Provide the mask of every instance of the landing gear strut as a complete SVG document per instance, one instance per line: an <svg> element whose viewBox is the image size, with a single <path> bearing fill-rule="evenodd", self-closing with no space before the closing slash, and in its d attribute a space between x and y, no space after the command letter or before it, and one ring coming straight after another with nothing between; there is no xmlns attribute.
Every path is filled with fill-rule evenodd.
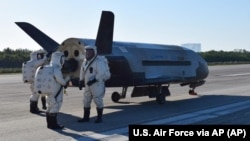
<svg viewBox="0 0 250 141"><path fill-rule="evenodd" d="M157 103L162 104L166 103L165 102L165 99L166 95L170 95L170 93L168 89L169 85L168 85L166 90L165 88L165 92L163 89L161 85L158 85L157 90L158 95L157 93L156 98Z"/></svg>
<svg viewBox="0 0 250 141"><path fill-rule="evenodd" d="M122 92L120 95L118 92L113 92L111 98L113 102L118 102L121 98L125 98L126 97L127 87L123 87Z"/></svg>

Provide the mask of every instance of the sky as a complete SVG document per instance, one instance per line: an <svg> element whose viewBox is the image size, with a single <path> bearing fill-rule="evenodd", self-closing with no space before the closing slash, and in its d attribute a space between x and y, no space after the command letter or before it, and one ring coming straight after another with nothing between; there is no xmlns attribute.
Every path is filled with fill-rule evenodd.
<svg viewBox="0 0 250 141"><path fill-rule="evenodd" d="M0 51L8 47L14 50L19 49L26 49L33 50L42 49L39 45L16 25L15 22L29 22L38 28L59 43L61 43L68 38L72 37L81 38L90 38L95 39L97 33L100 17L102 11L112 11L115 15L115 20L114 33L113 37L114 41L125 41L134 42L163 44L172 45L179 45L187 43L200 43L202 52L213 50L220 51L232 51L236 49L244 49L250 52L250 0L42 0L38 1L32 0L1 0L0 5L0 16L1 20L0 24L1 28L0 33Z"/></svg>

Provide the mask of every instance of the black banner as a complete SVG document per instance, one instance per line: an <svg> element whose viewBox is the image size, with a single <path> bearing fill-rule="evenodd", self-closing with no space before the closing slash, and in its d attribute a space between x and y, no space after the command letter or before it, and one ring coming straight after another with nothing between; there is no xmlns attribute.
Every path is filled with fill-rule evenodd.
<svg viewBox="0 0 250 141"><path fill-rule="evenodd" d="M129 125L129 141L136 141L146 139L155 139L158 141L162 141L168 139L190 139L188 138L213 139L230 140L230 141L237 140L237 141L242 140L250 140L250 125Z"/></svg>

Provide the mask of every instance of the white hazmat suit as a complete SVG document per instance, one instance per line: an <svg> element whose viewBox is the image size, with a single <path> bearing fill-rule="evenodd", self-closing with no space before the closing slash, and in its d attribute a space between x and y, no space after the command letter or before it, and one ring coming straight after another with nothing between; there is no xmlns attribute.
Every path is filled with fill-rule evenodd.
<svg viewBox="0 0 250 141"><path fill-rule="evenodd" d="M57 114L59 111L62 105L63 99L63 93L64 85L65 87L70 79L69 75L64 78L61 70L65 60L64 54L61 52L57 51L52 54L51 60L50 64L43 67L41 67L37 70L36 75L37 78L35 82L36 90L37 91L43 94L47 94L48 96L47 100L48 106L48 108L46 114L47 123L47 127L51 129L62 129L63 127L62 125L58 125L57 122ZM47 70L53 70L51 74L49 75L48 76ZM46 89L47 93L43 92L44 89Z"/></svg>
<svg viewBox="0 0 250 141"><path fill-rule="evenodd" d="M25 61L22 65L23 82L31 84L30 87L30 89L32 93L30 97L30 112L33 113L40 113L40 111L37 105L38 105L38 100L40 96L40 95L35 92L34 89L34 78L36 70L38 67L43 65L47 63L48 63L47 60L46 51L44 50L38 50L30 53L30 60L26 62ZM46 109L46 97L44 96L42 96L41 99L43 107L43 109Z"/></svg>
<svg viewBox="0 0 250 141"><path fill-rule="evenodd" d="M97 113L97 118L94 123L97 123L102 122L102 116L104 104L103 103L103 99L105 92L105 82L110 76L109 67L108 69L107 59L103 56L97 56L97 51L95 46L87 46L85 47L86 51L86 58L83 62L82 66L81 67L79 83L79 89L81 90L83 86L83 81L85 86L84 92L83 101L84 114L83 119L77 120L80 122L84 122L89 121L90 109L91 104L92 100L93 100L96 105Z"/></svg>

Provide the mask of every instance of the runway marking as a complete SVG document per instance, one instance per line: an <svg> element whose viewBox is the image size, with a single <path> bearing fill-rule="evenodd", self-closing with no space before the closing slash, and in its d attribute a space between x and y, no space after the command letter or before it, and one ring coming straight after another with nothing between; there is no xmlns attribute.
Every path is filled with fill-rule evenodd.
<svg viewBox="0 0 250 141"><path fill-rule="evenodd" d="M183 125L190 124L209 119L218 117L224 115L225 115L238 111L248 108L250 108L250 100L246 101L245 101L226 105L218 107L202 110L190 113L167 118L159 120L157 120L145 123L141 123L141 124L146 125ZM98 140L113 141L118 141L116 140L123 141L128 141L128 127L123 127L125 128L120 128L100 133L96 133L92 132L84 133L86 137L81 137L76 140L78 141L94 141Z"/></svg>
<svg viewBox="0 0 250 141"><path fill-rule="evenodd" d="M228 77L241 76L250 75L250 73L242 73L238 74L234 74L220 75L216 75L219 76L230 76Z"/></svg>

